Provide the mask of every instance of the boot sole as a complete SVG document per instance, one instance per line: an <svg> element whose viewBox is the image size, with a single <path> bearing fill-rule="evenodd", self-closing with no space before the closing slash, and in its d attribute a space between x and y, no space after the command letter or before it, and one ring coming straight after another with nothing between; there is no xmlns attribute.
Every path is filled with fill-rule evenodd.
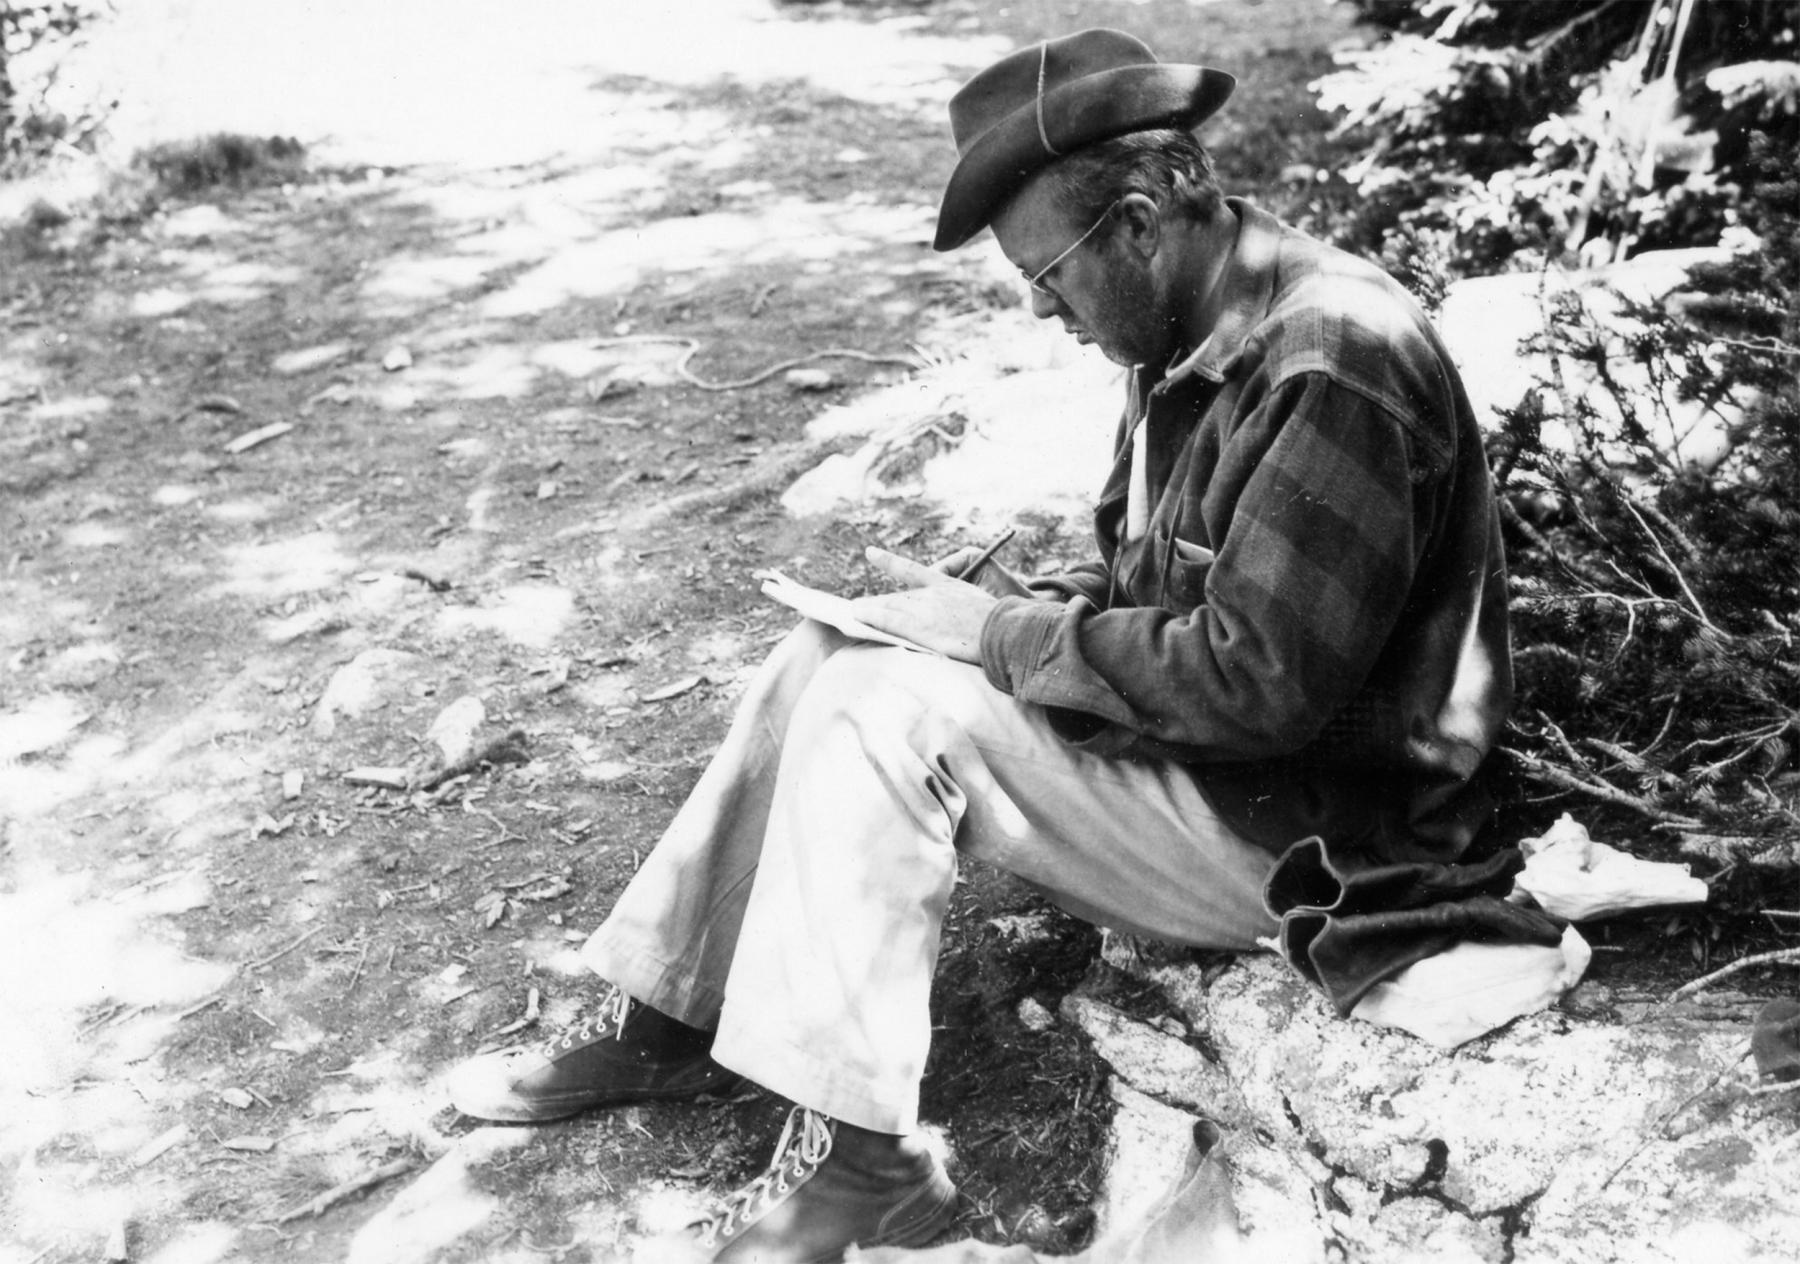
<svg viewBox="0 0 1800 1264"><path fill-rule="evenodd" d="M855 1244L860 1248L894 1247L917 1248L927 1246L953 1224L957 1215L958 1190L947 1181L938 1196L937 1204L925 1219L893 1232L878 1235L870 1240ZM841 1255L821 1257L813 1264L829 1264L842 1259Z"/></svg>
<svg viewBox="0 0 1800 1264"><path fill-rule="evenodd" d="M460 1114L485 1121L505 1123L544 1123L567 1119L590 1110L656 1101L672 1101L730 1097L746 1087L747 1083L741 1076L733 1076L729 1080L697 1088L684 1087L613 1094L585 1094L553 1099L502 1098L478 1101L458 1101L453 1095L451 1104Z"/></svg>

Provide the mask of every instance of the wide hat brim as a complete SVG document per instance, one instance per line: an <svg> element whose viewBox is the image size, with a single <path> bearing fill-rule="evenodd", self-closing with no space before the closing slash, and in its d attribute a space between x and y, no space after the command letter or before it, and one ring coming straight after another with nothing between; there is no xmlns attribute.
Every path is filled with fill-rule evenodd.
<svg viewBox="0 0 1800 1264"><path fill-rule="evenodd" d="M956 249L978 234L1031 177L1048 164L1080 148L1132 132L1161 128L1192 129L1219 109L1235 88L1235 76L1199 65L1152 63L1117 67L1083 77L1043 94L1041 120L1037 100L1019 107L977 137L961 155L942 196L933 246L938 252Z"/></svg>

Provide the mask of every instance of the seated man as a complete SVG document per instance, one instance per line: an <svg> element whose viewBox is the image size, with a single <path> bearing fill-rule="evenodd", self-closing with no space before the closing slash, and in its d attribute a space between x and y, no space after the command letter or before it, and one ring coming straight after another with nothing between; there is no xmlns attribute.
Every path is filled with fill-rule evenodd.
<svg viewBox="0 0 1800 1264"><path fill-rule="evenodd" d="M1499 530L1479 434L1455 372L1422 314L1384 274L1222 195L1190 129L1222 104L1234 81L1208 68L1160 63L1133 37L1096 29L1016 52L972 79L950 105L959 159L942 202L936 247L956 249L986 227L1028 280L1033 310L1130 369L1127 405L1096 515L1099 560L1076 572L1025 582L992 565L963 583L969 552L930 568L872 549L872 563L907 588L855 603L866 622L937 651L932 655L866 643L805 623L771 654L691 796L583 953L611 990L599 1016L543 1050L477 1058L453 1077L455 1105L478 1118L531 1122L616 1103L727 1093L747 1081L797 1102L772 1167L697 1233L717 1260L836 1260L848 1246L925 1243L953 1219L955 1189L916 1134L919 1082L930 1036L928 995L958 856L975 856L1019 875L1081 918L1178 944L1244 951L1277 928L1261 894L1278 854L1315 835L1396 863L1454 860L1484 816L1469 781L1497 733L1510 688Z"/></svg>

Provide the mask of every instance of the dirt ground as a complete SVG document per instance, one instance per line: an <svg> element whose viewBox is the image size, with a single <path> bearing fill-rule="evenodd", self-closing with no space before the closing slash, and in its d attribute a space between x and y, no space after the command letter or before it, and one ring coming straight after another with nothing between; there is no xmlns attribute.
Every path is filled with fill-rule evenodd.
<svg viewBox="0 0 1800 1264"><path fill-rule="evenodd" d="M808 421L914 371L894 362L819 360L829 382L702 390L677 370L689 338L692 372L718 384L829 347L942 363L970 329L1020 301L984 248L939 257L927 248L935 197L952 160L941 107L956 83L1004 47L1082 25L1117 25L1244 75L1240 102L1211 136L1229 181L1281 203L1322 129L1299 86L1323 69L1346 20L1312 0L814 5L688 0L657 26L621 5L610 30L584 6L532 4L501 32L407 3L366 21L356 5L270 6L263 40L226 6L175 0L139 9L135 65L166 88L199 55L217 81L121 118L119 146L239 129L306 140L305 170L145 203L141 172L95 210L35 214L7 228L0 256L0 793L0 1029L0 1261L608 1259L765 1164L785 1106L760 1094L722 1105L638 1108L539 1130L477 1129L443 1103L441 1075L473 1051L548 1037L592 1000L575 955L704 766L747 674L790 621L749 578L768 564L847 592L867 587L864 544L935 557L967 538L943 506L905 500L830 519L792 519L775 496L818 452ZM960 888L935 1001L940 1030L925 1104L966 1196L962 1232L1068 1250L1086 1240L1105 1120L1102 1065L1066 1028L1030 1029L1021 1001L1050 1009L1091 967L1097 938L993 874L969 872ZM434 721L468 697L495 756L429 788L383 784L430 765ZM1080 531L1048 515L1014 547L1018 567L1082 553ZM254 108L304 75L327 78L287 116ZM314 1209L319 1194L374 1173L370 1189Z"/></svg>

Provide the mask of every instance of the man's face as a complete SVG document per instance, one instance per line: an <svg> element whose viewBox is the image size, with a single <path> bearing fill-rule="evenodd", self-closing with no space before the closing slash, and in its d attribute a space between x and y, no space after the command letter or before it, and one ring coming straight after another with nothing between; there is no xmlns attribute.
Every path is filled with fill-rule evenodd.
<svg viewBox="0 0 1800 1264"><path fill-rule="evenodd" d="M1108 358L1122 365L1161 363L1175 352L1175 325L1166 318L1146 259L1115 238L1128 231L1121 223L1121 207L1115 206L1096 225L1071 223L1038 180L1028 185L993 221L992 228L1002 251L1026 278L1039 277L1030 289L1031 310L1039 319L1058 318L1079 343L1097 345Z"/></svg>

